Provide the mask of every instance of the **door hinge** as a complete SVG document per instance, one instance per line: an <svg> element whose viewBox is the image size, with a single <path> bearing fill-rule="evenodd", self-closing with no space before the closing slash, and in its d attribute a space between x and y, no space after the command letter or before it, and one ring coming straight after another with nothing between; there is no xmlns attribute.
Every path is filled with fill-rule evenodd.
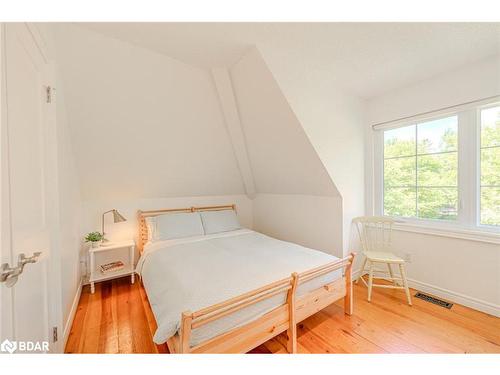
<svg viewBox="0 0 500 375"><path fill-rule="evenodd" d="M54 89L50 86L47 86L46 89L46 103L50 104L52 101L52 97Z"/></svg>
<svg viewBox="0 0 500 375"><path fill-rule="evenodd" d="M53 327L53 333L52 331L53 337L53 341L54 343L58 341L58 329L57 327Z"/></svg>

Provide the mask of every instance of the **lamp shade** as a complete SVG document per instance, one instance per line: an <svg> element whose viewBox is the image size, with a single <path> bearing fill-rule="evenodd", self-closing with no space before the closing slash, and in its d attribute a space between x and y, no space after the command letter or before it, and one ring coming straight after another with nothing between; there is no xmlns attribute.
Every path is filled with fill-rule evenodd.
<svg viewBox="0 0 500 375"><path fill-rule="evenodd" d="M114 223L122 222L126 221L126 218L121 215L115 208L112 212L113 212L113 215Z"/></svg>

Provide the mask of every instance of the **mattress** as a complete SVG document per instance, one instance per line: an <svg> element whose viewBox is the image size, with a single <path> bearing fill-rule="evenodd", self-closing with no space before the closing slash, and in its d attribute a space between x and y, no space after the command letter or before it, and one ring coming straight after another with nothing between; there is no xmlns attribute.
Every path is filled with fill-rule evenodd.
<svg viewBox="0 0 500 375"><path fill-rule="evenodd" d="M295 244L275 239L257 232L245 229L222 233L149 243L145 247L137 266L137 272L141 275L146 292L158 326L153 338L155 343L160 344L165 342L179 331L181 323L181 313L185 311L193 312L261 287L265 285L290 276L293 272L302 272L338 260L334 256ZM283 293L249 306L234 313L213 321L192 331L190 345L195 346L204 341L257 319L285 302L287 296ZM297 288L297 297L342 277L342 270L340 269L302 284Z"/></svg>

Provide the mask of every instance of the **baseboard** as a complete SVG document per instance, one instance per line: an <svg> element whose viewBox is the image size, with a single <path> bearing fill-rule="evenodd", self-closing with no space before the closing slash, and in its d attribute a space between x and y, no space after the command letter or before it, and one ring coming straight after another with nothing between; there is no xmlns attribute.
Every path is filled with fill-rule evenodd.
<svg viewBox="0 0 500 375"><path fill-rule="evenodd" d="M410 278L408 278L408 283L411 288L442 298L451 302L459 304L497 317L500 317L500 306L495 304L456 292L442 288ZM362 270L353 271L353 279L356 280Z"/></svg>
<svg viewBox="0 0 500 375"><path fill-rule="evenodd" d="M495 304L456 292L442 288L409 278L408 279L409 286L420 291L431 294L449 301L466 306L479 311L498 317L500 317L500 306Z"/></svg>
<svg viewBox="0 0 500 375"><path fill-rule="evenodd" d="M64 328L63 337L63 344L64 342L63 351L66 346L67 342L76 313L82 290L83 284L83 279L81 279L79 284L72 304L69 316Z"/></svg>

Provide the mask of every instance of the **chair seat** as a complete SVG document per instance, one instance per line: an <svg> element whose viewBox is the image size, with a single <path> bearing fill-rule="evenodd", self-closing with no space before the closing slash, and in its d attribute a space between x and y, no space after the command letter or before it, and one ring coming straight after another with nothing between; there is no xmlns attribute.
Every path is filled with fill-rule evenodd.
<svg viewBox="0 0 500 375"><path fill-rule="evenodd" d="M379 262L390 263L401 264L406 262L401 258L392 253L388 252L370 251L366 251L368 252L364 252L364 254L367 258L369 260L373 262Z"/></svg>

